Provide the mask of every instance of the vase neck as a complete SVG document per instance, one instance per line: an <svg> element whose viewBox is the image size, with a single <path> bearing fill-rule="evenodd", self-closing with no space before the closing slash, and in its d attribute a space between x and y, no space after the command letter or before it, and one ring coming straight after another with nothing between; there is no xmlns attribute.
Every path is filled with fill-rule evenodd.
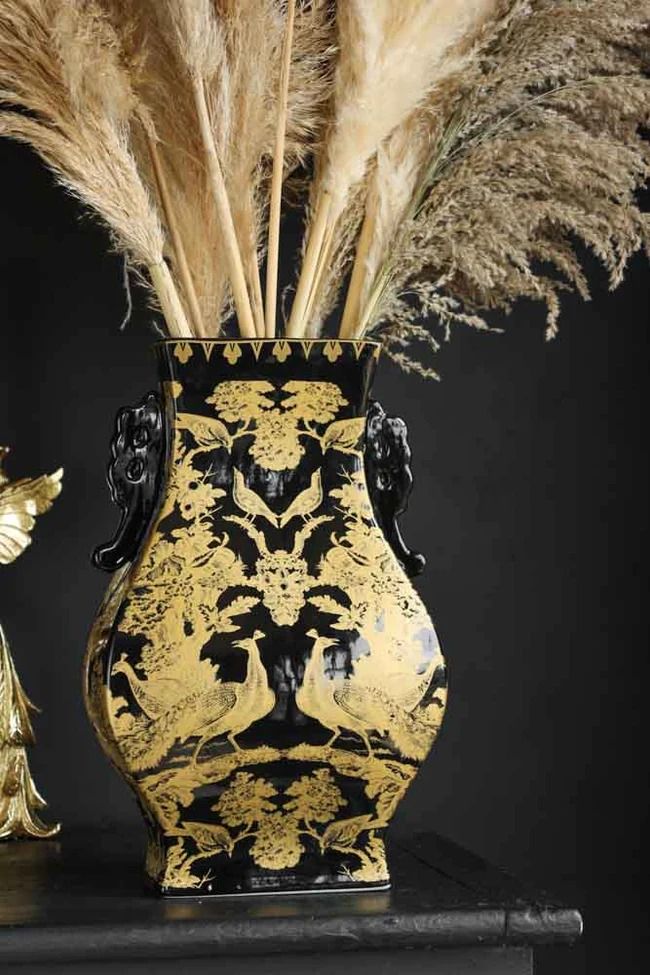
<svg viewBox="0 0 650 975"><path fill-rule="evenodd" d="M214 414L214 406L232 401L231 418L233 422L243 416L235 416L237 408L263 412L273 407L283 410L292 409L292 397L300 394L305 401L312 401L315 422L365 416L380 348L375 342L340 342L336 340L279 340L251 341L165 341L156 346L159 373L169 413Z"/></svg>

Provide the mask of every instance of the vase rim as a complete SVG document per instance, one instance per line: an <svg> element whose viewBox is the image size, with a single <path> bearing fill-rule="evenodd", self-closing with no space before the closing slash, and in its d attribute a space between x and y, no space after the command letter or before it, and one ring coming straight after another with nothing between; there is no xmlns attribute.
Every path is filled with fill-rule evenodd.
<svg viewBox="0 0 650 975"><path fill-rule="evenodd" d="M194 336L192 337L167 337L156 341L153 345L160 346L183 344L244 345L252 344L283 343L291 345L301 345L307 343L311 345L323 345L337 343L344 345L358 346L359 345L378 347L382 344L377 339L369 339L317 338L287 338L283 337L261 338L203 338Z"/></svg>

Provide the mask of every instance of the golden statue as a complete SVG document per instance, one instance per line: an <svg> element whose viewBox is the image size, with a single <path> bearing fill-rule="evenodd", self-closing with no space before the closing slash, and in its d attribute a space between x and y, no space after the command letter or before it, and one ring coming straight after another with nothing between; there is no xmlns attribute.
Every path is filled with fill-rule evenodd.
<svg viewBox="0 0 650 975"><path fill-rule="evenodd" d="M30 717L30 710L37 710L27 697L20 684L4 633L0 625L0 840L12 838L51 838L59 832L61 825L47 826L40 818L39 813L47 805L36 788L29 770L26 749L35 743ZM4 472L3 463L9 451L7 447L0 447L0 564L10 564L31 544L31 532L35 524L35 517L47 511L61 490L62 470L34 479L26 478L11 482Z"/></svg>

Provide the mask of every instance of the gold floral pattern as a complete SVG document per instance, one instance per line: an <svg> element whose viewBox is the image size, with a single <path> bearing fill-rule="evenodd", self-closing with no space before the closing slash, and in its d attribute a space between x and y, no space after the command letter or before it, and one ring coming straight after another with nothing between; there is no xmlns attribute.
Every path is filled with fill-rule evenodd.
<svg viewBox="0 0 650 975"><path fill-rule="evenodd" d="M334 382L223 380L206 399L206 415L181 411L182 391L173 389L178 401L166 494L149 538L125 582L127 594L118 613L115 648L102 727L163 841L161 852L153 838L148 861L151 873L164 889L207 889L218 877L219 863L244 851L260 871L291 871L306 854L337 858L353 883L382 884L388 879L382 834L436 735L445 706L444 689L435 682L443 661L430 619L375 522L363 471L363 419L346 413L347 399ZM278 709L288 693L311 730L302 744L261 745L249 733ZM308 457L311 465L287 505L262 494L241 458L249 458L269 478L292 475ZM272 681L269 653L300 632L305 658L288 691ZM208 785L217 799L207 808L199 802ZM351 780L358 784L353 803L347 786ZM273 770L280 761L284 770L280 779Z"/></svg>
<svg viewBox="0 0 650 975"><path fill-rule="evenodd" d="M282 398L276 403L276 388L269 382L259 380L222 382L207 400L216 410L221 420L238 426L231 436L235 438L252 436L251 454L257 463L269 470L296 469L304 454L303 437L318 437L313 425L328 423L347 402L335 384L326 382L313 382L306 384L291 380L282 386Z"/></svg>

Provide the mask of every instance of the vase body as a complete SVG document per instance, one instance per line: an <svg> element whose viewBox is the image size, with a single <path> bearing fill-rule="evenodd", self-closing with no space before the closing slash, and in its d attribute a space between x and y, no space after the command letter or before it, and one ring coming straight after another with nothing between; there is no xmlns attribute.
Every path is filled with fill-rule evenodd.
<svg viewBox="0 0 650 975"><path fill-rule="evenodd" d="M397 805L435 739L446 704L444 666L432 621L376 521L364 474L364 434L369 393L379 350L373 342L167 342L156 346L164 408L164 469L157 506L133 560L116 573L92 630L86 658L86 697L89 714L107 754L135 791L148 825L147 877L166 894L209 894L380 887L389 884L383 836Z"/></svg>

